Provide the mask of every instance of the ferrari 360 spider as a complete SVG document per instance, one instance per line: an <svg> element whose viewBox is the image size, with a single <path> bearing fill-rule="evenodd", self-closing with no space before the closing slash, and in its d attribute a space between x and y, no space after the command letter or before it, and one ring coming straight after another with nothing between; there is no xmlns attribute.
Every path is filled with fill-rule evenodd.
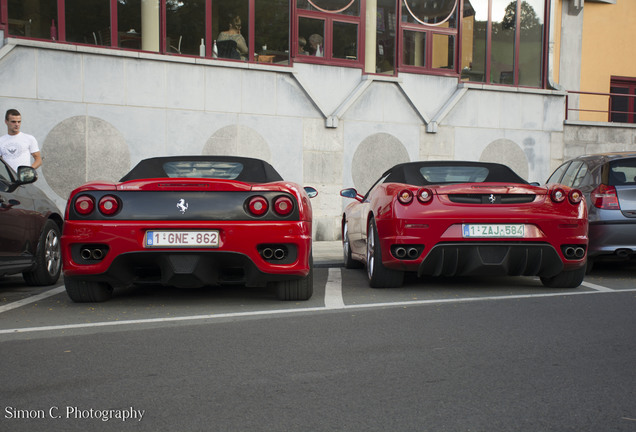
<svg viewBox="0 0 636 432"><path fill-rule="evenodd" d="M342 220L342 232L345 267L352 268L365 263L371 287L396 287L402 285L405 272L415 272L420 276L497 275L539 276L543 284L549 287L572 288L580 285L585 275L587 244L587 213L580 190L556 184L543 187L530 184L504 165L492 163L449 161L432 161L399 164L385 172L363 197L354 189L342 189L341 196L356 199L346 207Z"/></svg>
<svg viewBox="0 0 636 432"><path fill-rule="evenodd" d="M155 284L185 288L196 288L212 285L274 286L280 300L308 300L313 294L312 254L312 211L309 199L317 194L315 189L284 181L271 165L259 159L224 156L177 156L144 159L117 183L90 182L74 190L68 200L62 237L63 271L67 294L74 302L96 302L110 299L114 287L141 284Z"/></svg>

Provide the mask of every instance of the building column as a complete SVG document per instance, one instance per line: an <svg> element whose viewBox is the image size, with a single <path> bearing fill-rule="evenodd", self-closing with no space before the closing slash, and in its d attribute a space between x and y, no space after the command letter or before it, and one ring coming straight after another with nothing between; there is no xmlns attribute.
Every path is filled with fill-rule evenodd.
<svg viewBox="0 0 636 432"><path fill-rule="evenodd" d="M142 37L142 43L141 50L159 52L160 32L160 25L159 0L142 0L141 7Z"/></svg>
<svg viewBox="0 0 636 432"><path fill-rule="evenodd" d="M562 3L561 24L561 40L559 66L559 82L566 91L580 91L581 77L582 40L583 30L583 8L576 7L576 1L571 2L565 1ZM568 98L568 106L572 109L568 114L568 120L579 120L579 102L580 97L576 94L570 94Z"/></svg>
<svg viewBox="0 0 636 432"><path fill-rule="evenodd" d="M365 73L376 73L376 56L377 34L377 0L367 0L366 5L366 20L365 43Z"/></svg>

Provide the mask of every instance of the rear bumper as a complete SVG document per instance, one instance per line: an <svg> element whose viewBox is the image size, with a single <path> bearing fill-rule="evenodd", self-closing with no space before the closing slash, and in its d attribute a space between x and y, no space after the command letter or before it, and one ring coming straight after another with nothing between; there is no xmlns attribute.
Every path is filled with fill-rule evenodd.
<svg viewBox="0 0 636 432"><path fill-rule="evenodd" d="M590 222L589 229L589 250L588 254L591 258L603 255L612 255L622 251L631 254L636 254L636 221L621 223L597 222Z"/></svg>
<svg viewBox="0 0 636 432"><path fill-rule="evenodd" d="M120 285L145 282L187 287L233 283L259 287L267 282L306 277L310 271L311 241L311 223L302 221L290 222L246 222L182 223L166 222L158 223L120 222L103 225L91 222L66 221L62 237L63 269L65 276L102 281ZM219 231L219 246L215 248L144 248L144 233L149 230L200 230L213 229ZM288 253L283 260L267 259L262 256L263 246L283 246ZM100 259L84 258L80 251L85 248L98 248L104 253Z"/></svg>
<svg viewBox="0 0 636 432"><path fill-rule="evenodd" d="M583 219L552 219L532 220L528 218L519 219L507 218L508 223L524 223L526 227L524 238L463 238L461 224L455 219L451 220L385 219L377 222L381 246L383 264L389 268L405 271L414 271L421 275L449 276L460 275L518 275L551 277L563 271L575 270L586 265L588 240L587 233L587 221ZM397 248L403 244L409 252L415 249L417 253L408 253L402 260L396 256ZM571 246L579 252L577 256L566 256L565 250L572 250ZM481 220L469 219L469 223L497 223L492 220Z"/></svg>

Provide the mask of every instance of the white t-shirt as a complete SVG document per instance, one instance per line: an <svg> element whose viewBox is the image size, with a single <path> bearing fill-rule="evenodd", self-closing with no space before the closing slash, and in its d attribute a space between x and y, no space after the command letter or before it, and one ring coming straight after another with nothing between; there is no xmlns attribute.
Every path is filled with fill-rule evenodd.
<svg viewBox="0 0 636 432"><path fill-rule="evenodd" d="M31 154L40 151L38 145L37 140L32 136L21 132L16 135L11 135L7 134L1 137L0 138L0 156L16 171L19 166L31 166Z"/></svg>

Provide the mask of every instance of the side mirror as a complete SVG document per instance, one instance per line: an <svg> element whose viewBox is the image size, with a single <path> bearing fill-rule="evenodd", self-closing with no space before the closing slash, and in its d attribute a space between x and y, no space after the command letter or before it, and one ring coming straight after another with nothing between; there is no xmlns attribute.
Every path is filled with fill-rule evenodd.
<svg viewBox="0 0 636 432"><path fill-rule="evenodd" d="M35 182L37 179L37 174L35 169L29 166L19 166L17 172L17 180L9 184L8 187L7 192L12 192L16 190L19 186Z"/></svg>
<svg viewBox="0 0 636 432"><path fill-rule="evenodd" d="M310 197L308 198L313 198L317 196L318 195L318 191L314 188L309 186L305 186L304 189L307 194Z"/></svg>
<svg viewBox="0 0 636 432"><path fill-rule="evenodd" d="M364 197L358 194L356 189L354 188L348 188L340 191L340 194L342 197L355 199L361 202L362 202L363 198Z"/></svg>
<svg viewBox="0 0 636 432"><path fill-rule="evenodd" d="M18 179L18 184L27 184L35 182L37 179L37 174L35 169L29 166L19 166L17 171Z"/></svg>
<svg viewBox="0 0 636 432"><path fill-rule="evenodd" d="M358 194L355 188L348 188L340 191L340 195L343 197L347 198L351 198L355 199Z"/></svg>

